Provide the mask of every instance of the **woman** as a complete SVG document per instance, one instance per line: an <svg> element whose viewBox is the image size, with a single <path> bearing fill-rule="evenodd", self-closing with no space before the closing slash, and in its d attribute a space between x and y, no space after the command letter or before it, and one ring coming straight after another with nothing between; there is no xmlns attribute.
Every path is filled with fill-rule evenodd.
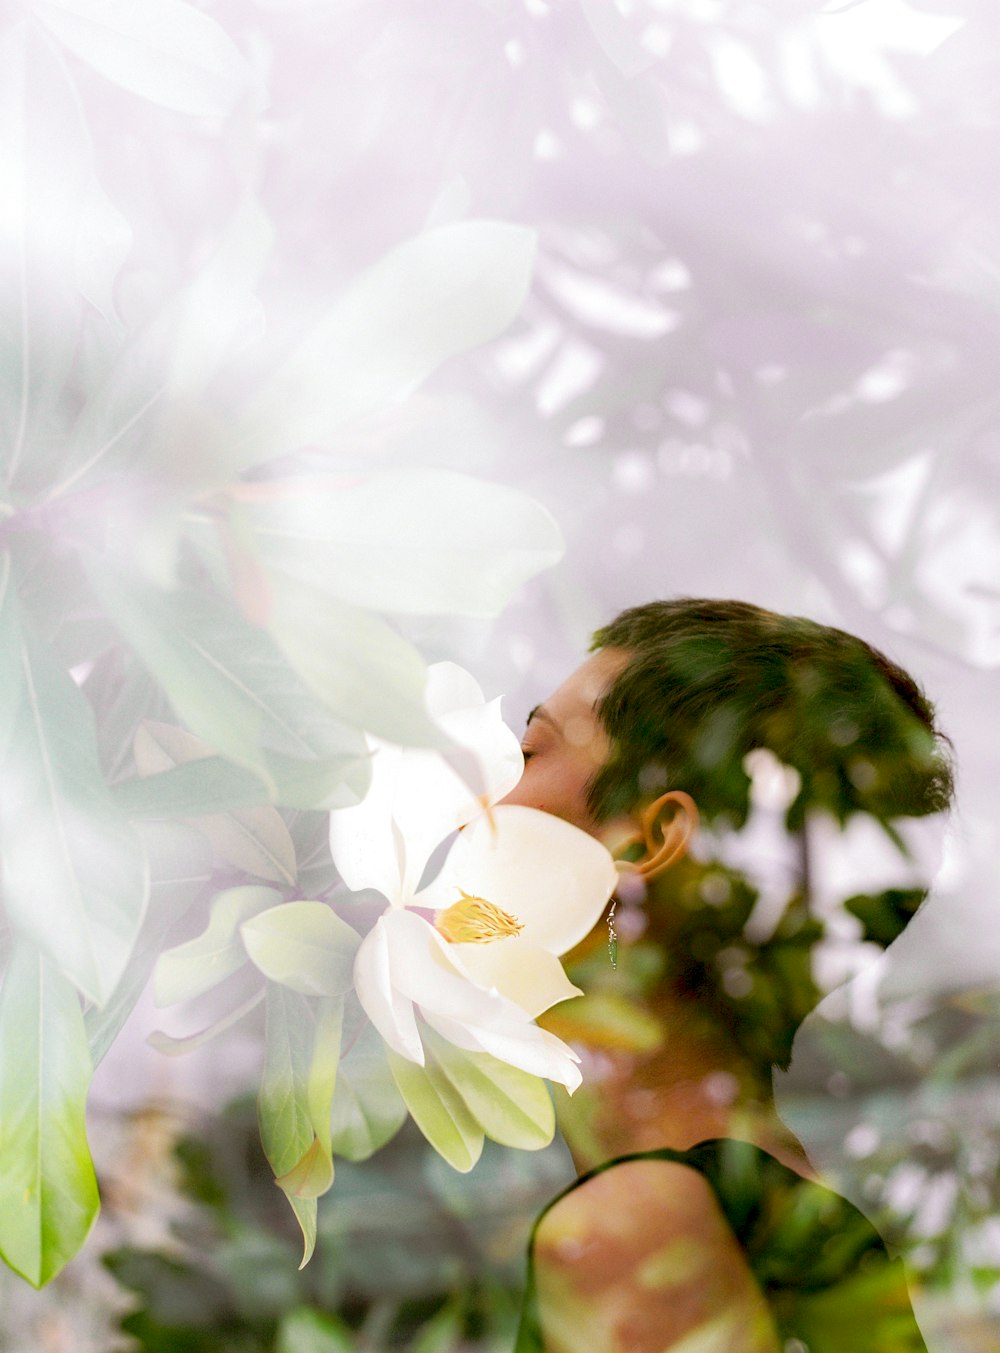
<svg viewBox="0 0 1000 1353"><path fill-rule="evenodd" d="M583 1177L541 1217L533 1240L531 1285L517 1351L612 1353L915 1353L923 1348L900 1267L859 1212L812 1180L806 1153L773 1112L771 1067L787 1065L796 1028L820 994L812 979L813 953L824 927L813 911L810 841L818 817L845 825L864 813L901 847L900 822L944 811L953 795L946 741L935 728L933 708L910 677L876 650L845 632L738 602L680 600L635 607L596 633L594 655L528 718L524 776L507 800L555 813L601 839L626 863L617 924L627 921L635 943L609 941L619 960L613 972L597 933L576 954L590 995L547 1019L553 1031L599 1047L586 1088L561 1103L563 1128ZM762 768L785 787L786 854L762 884L736 865L740 836L762 839L750 812L753 775ZM848 901L863 938L887 945L918 907L923 890L907 886ZM606 1018L609 995L617 1000L618 1025ZM605 991L588 980L603 962Z"/></svg>

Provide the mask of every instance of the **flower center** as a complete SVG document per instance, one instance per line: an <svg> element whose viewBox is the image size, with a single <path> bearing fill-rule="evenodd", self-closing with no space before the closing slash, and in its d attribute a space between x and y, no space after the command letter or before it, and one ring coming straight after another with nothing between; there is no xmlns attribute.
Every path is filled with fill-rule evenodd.
<svg viewBox="0 0 1000 1353"><path fill-rule="evenodd" d="M436 930L450 943L485 943L515 935L524 928L513 915L483 898L468 894L459 888L460 900L437 914L435 921Z"/></svg>

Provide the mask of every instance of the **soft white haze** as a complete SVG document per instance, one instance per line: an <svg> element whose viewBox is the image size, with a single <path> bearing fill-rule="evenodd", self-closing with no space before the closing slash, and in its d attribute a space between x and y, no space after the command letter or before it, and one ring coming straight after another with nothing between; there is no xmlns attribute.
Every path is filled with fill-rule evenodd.
<svg viewBox="0 0 1000 1353"><path fill-rule="evenodd" d="M931 901L880 966L826 1012L867 1029L888 1004L903 1040L919 1016L969 992L995 992L1000 963L997 917L1000 652L1000 105L1000 14L993 0L857 0L189 0L22 0L0 12L0 417L12 491L29 495L72 442L68 476L38 512L53 533L94 534L153 587L171 586L177 539L228 475L322 474L345 486L374 471L453 470L530 493L558 522L567 550L492 619L507 592L556 556L543 524L506 563L482 607L391 605L374 564L358 571L347 600L387 615L426 660L462 661L515 725L580 660L593 629L626 605L677 594L742 598L846 627L890 653L925 685L957 750L960 802ZM215 1100L253 1074L255 1034L187 1063L162 1063L142 1039L163 1018L143 1003L94 1083L98 1105L138 1104L150 1092ZM439 325L412 330L420 269L362 273L423 231L481 219L505 225L486 247L436 259L435 286L453 275ZM474 496L409 493L404 477L376 549L393 563L416 517L471 558L497 546ZM825 1167L853 1179L849 1132L864 1116L858 1106L835 1140L805 1117L799 1127ZM324 583L333 594L366 544L348 505ZM995 1145L996 1082L968 1113ZM815 1090L808 1039L789 1080ZM903 1124L924 1114L918 1085L903 1091ZM447 556L440 585L458 595L461 570ZM261 470L255 439L268 439L271 468Z"/></svg>

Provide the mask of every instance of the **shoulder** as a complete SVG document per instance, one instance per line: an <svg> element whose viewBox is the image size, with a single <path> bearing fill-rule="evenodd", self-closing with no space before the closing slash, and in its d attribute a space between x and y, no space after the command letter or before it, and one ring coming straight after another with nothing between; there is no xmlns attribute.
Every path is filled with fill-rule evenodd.
<svg viewBox="0 0 1000 1353"><path fill-rule="evenodd" d="M682 1159L665 1158L655 1154L620 1160L584 1178L546 1210L535 1231L532 1256L540 1342L534 1346L552 1353L585 1347L597 1353L658 1353L696 1335L732 1353L772 1353L778 1346L767 1308L740 1245L705 1174Z"/></svg>
<svg viewBox="0 0 1000 1353"><path fill-rule="evenodd" d="M752 1143L721 1138L682 1152L663 1150L620 1158L582 1177L549 1206L536 1223L529 1265L529 1294L518 1353L563 1353L585 1346L597 1353L663 1353L697 1334L711 1347L766 1353L796 1339L816 1353L852 1348L857 1353L922 1353L925 1347L912 1312L904 1272L869 1221L849 1202L824 1185L801 1176Z"/></svg>

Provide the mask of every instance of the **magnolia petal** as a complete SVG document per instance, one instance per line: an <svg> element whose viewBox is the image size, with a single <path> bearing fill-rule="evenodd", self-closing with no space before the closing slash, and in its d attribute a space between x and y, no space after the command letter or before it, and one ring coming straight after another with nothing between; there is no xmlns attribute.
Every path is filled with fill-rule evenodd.
<svg viewBox="0 0 1000 1353"><path fill-rule="evenodd" d="M516 1028L530 1026L530 1018L522 1008L499 993L480 986L465 976L453 961L450 952L452 948L426 920L410 911L394 911L381 918L387 936L391 978L394 989L420 1007L421 1013L428 1019L435 1014L471 1027L510 1025Z"/></svg>
<svg viewBox="0 0 1000 1353"><path fill-rule="evenodd" d="M499 698L487 703L473 675L452 662L439 662L428 667L425 699L429 715L458 747L471 754L480 770L479 797L450 762L434 751L406 750L397 786L393 814L407 847L407 879L414 892L431 851L447 837L473 819L482 810L482 797L492 803L512 790L523 770L523 757L517 737L502 719Z"/></svg>
<svg viewBox="0 0 1000 1353"><path fill-rule="evenodd" d="M425 920L411 912L395 911L382 918L389 941L388 949L393 986L416 1004L427 1023L455 1046L471 1051L484 1051L528 1073L563 1083L571 1092L580 1082L576 1054L552 1034L537 1027L523 1008L496 991L479 987L456 969L449 946Z"/></svg>
<svg viewBox="0 0 1000 1353"><path fill-rule="evenodd" d="M495 990L482 988L461 973L451 957L450 948L427 921L410 911L388 910L362 943L355 968L355 981L362 1006L389 1046L410 1060L424 1065L424 1052L414 1018L414 1004L425 1021L452 1044L465 1050L486 1052L526 1072L562 1083L571 1091L580 1083L576 1054L553 1035L535 1025L524 1009Z"/></svg>
<svg viewBox="0 0 1000 1353"><path fill-rule="evenodd" d="M424 1016L433 1029L457 1047L470 1051L487 1052L501 1061L529 1073L564 1085L571 1094L583 1080L577 1065L579 1058L571 1049L554 1035L530 1022L514 1029L477 1027L471 1028L447 1017L424 1010Z"/></svg>
<svg viewBox="0 0 1000 1353"><path fill-rule="evenodd" d="M354 965L354 981L358 998L365 1012L386 1043L401 1056L420 1065L424 1064L424 1054L418 1030L412 1001L396 991L392 985L390 941L388 922L395 913L386 913L375 925L361 943Z"/></svg>
<svg viewBox="0 0 1000 1353"><path fill-rule="evenodd" d="M400 899L405 904L416 894L428 862L435 848L474 816L479 806L472 791L440 755L433 752L408 751L403 756L397 781L393 818L404 846L405 858Z"/></svg>
<svg viewBox="0 0 1000 1353"><path fill-rule="evenodd" d="M516 786L523 772L524 760L518 737L503 720L501 713L501 698L497 698L481 706L457 710L440 718L441 725L454 742L472 752L481 766L484 782L485 795L492 804L500 800Z"/></svg>
<svg viewBox="0 0 1000 1353"><path fill-rule="evenodd" d="M372 887L394 902L402 892L402 863L392 822L395 788L402 759L402 749L369 736L368 741L372 753L370 785L364 798L359 804L330 812L330 849L335 865L343 880L353 892Z"/></svg>
<svg viewBox="0 0 1000 1353"><path fill-rule="evenodd" d="M426 692L427 710L453 741L473 754L482 768L486 792L492 802L501 798L515 786L523 771L523 759L518 738L503 721L499 698L486 702L481 689L470 673L452 662L440 662L429 666Z"/></svg>
<svg viewBox="0 0 1000 1353"><path fill-rule="evenodd" d="M530 944L518 936L487 943L460 943L451 946L450 957L476 982L484 987L497 989L503 996L521 1006L532 1019L559 1002L583 994L567 977L559 959L548 950Z"/></svg>
<svg viewBox="0 0 1000 1353"><path fill-rule="evenodd" d="M406 904L416 895L428 862L436 847L483 812L484 802L491 803L518 780L523 759L514 735L507 729L514 750L506 749L500 775L496 774L497 756L492 757L494 772L484 777L487 786L483 796L477 796L466 782L442 756L434 752L407 751L403 757L398 776L393 817L404 845L405 855L401 901ZM479 760L479 766L490 770L489 761ZM518 765L511 763L515 751Z"/></svg>
<svg viewBox="0 0 1000 1353"><path fill-rule="evenodd" d="M429 666L426 696L428 712L457 746L473 756L479 771L478 797L454 765L435 752L407 751L397 784L394 817L405 842L407 858L405 893L407 900L415 893L431 853L448 835L467 824L482 811L483 800L493 804L515 786L523 770L523 758L518 739L502 718L499 698L487 703L474 677L455 663L442 662Z"/></svg>
<svg viewBox="0 0 1000 1353"><path fill-rule="evenodd" d="M518 805L500 805L493 809L492 822L481 819L472 822L459 834L437 878L415 898L416 904L437 909L452 904L461 891L484 898L515 916L523 927L519 939L558 955L566 952L587 935L600 917L617 884L619 878L610 852L594 838L556 816Z"/></svg>
<svg viewBox="0 0 1000 1353"><path fill-rule="evenodd" d="M505 222L466 220L432 229L398 246L359 276L262 383L241 424L247 443L243 461L247 466L287 448L326 441L334 431L408 394L447 358L489 340L502 332L518 313L530 282L535 244L534 232ZM365 562L349 553L349 583L356 578L359 589ZM388 525L377 510L372 524ZM387 570L380 565L375 576L381 582Z"/></svg>
<svg viewBox="0 0 1000 1353"><path fill-rule="evenodd" d="M161 953L154 970L154 1001L158 1008L200 996L242 968L248 958L238 931L242 923L279 902L281 894L268 887L245 886L224 890L214 896L210 904L208 924L200 934Z"/></svg>
<svg viewBox="0 0 1000 1353"><path fill-rule="evenodd" d="M371 788L361 804L331 815L331 851L343 877L351 888L375 887L397 906L409 902L416 892L429 859L438 844L482 811L482 800L438 751L402 748L370 738L374 752ZM498 699L487 703L473 677L455 664L444 662L429 667L425 698L429 716L458 746L473 756L480 769L484 796L490 802L505 795L518 781L524 762L516 736L503 722Z"/></svg>
<svg viewBox="0 0 1000 1353"><path fill-rule="evenodd" d="M426 695L428 710L439 723L458 711L484 706L484 698L481 688L472 674L458 664L450 661L443 661L429 665Z"/></svg>

